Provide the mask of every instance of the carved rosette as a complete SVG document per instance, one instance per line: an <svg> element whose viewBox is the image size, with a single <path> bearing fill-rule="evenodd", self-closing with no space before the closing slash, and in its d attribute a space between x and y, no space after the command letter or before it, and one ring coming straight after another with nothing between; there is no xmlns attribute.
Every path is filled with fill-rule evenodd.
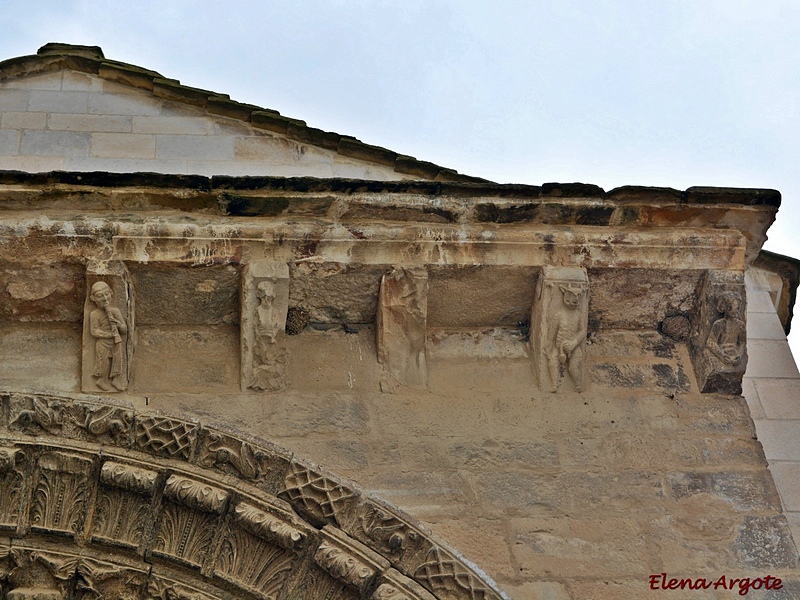
<svg viewBox="0 0 800 600"><path fill-rule="evenodd" d="M92 466L92 461L74 454L47 451L41 454L38 463L38 477L34 490L31 511L31 527L36 530L53 530L71 534L78 533L82 528L90 493L89 478Z"/></svg>

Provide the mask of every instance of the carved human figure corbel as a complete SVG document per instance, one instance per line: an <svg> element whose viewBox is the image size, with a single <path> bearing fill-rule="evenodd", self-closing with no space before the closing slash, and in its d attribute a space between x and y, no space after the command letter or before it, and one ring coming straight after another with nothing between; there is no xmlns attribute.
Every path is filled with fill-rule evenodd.
<svg viewBox="0 0 800 600"><path fill-rule="evenodd" d="M88 291L84 311L83 358L82 373L82 392L123 392L129 387L129 363L133 350L131 335L133 330L132 290L129 274L124 264L117 261L90 263L87 269L87 285Z"/></svg>
<svg viewBox="0 0 800 600"><path fill-rule="evenodd" d="M700 290L698 308L692 319L693 328L690 338L690 350L696 378L701 391L705 393L717 393L740 394L742 378L747 366L745 307L745 292L742 272L709 271L704 276Z"/></svg>
<svg viewBox="0 0 800 600"><path fill-rule="evenodd" d="M746 345L746 326L742 316L742 303L740 295L735 292L725 292L717 297L716 308L721 315L712 325L706 343L706 351L710 360L718 371L729 370L736 367L741 361L745 353Z"/></svg>
<svg viewBox="0 0 800 600"><path fill-rule="evenodd" d="M99 281L92 286L90 297L97 307L90 312L89 318L90 322L89 328L90 334L95 340L94 351L94 369L92 375L98 388L104 391L124 391L127 386L123 373L123 355L125 347L123 336L127 335L128 329L126 321L120 310L112 305L113 292L106 282Z"/></svg>
<svg viewBox="0 0 800 600"><path fill-rule="evenodd" d="M244 269L242 284L241 351L242 360L241 365L242 389L267 390L275 390L284 389L286 382L286 351L284 343L286 320L288 308L288 287L289 281L288 266L284 264L253 262Z"/></svg>
<svg viewBox="0 0 800 600"><path fill-rule="evenodd" d="M585 345L588 323L588 280L585 270L580 268L567 268L545 267L542 271L532 311L531 326L531 344L535 370L540 387L555 393L559 388L563 377L568 376L572 381L576 392L582 392L585 388Z"/></svg>
<svg viewBox="0 0 800 600"><path fill-rule="evenodd" d="M574 383L576 391L581 392L583 388L584 354L583 346L586 336L586 323L579 308L580 302L585 291L581 286L563 285L557 285L561 294L562 308L550 314L551 326L555 331L554 343L548 348L548 367L550 379L550 392L556 392L561 378L561 372L562 366L572 379Z"/></svg>

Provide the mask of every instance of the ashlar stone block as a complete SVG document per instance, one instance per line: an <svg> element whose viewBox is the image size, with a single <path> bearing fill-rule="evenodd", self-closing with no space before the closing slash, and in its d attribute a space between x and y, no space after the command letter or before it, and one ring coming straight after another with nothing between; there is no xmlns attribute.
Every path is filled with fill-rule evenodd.
<svg viewBox="0 0 800 600"><path fill-rule="evenodd" d="M582 268L545 266L538 281L532 309L530 339L535 374L540 388L556 393L563 378L570 378L577 393L586 388L586 370L585 365L588 318L589 283L586 270Z"/></svg>
<svg viewBox="0 0 800 600"><path fill-rule="evenodd" d="M386 367L390 375L401 384L415 388L424 389L427 384L427 368L426 343L428 278L426 269L414 269L396 268L381 279L376 320L376 334L378 361Z"/></svg>
<svg viewBox="0 0 800 600"><path fill-rule="evenodd" d="M289 269L287 264L259 261L248 264L243 271L241 290L241 385L243 390L282 390L286 384L286 349L284 344L286 320L289 301Z"/></svg>
<svg viewBox="0 0 800 600"><path fill-rule="evenodd" d="M716 271L707 271L702 284L699 299L699 309L693 320L693 328L691 340L691 356L698 385L703 393L722 393L738 395L742 390L742 381L747 365L746 330L746 301L744 279L742 272Z"/></svg>
<svg viewBox="0 0 800 600"><path fill-rule="evenodd" d="M134 310L131 278L123 262L115 261L92 261L87 266L87 297L84 305L81 390L88 393L107 392L121 392L127 390L130 377L130 365L134 347Z"/></svg>

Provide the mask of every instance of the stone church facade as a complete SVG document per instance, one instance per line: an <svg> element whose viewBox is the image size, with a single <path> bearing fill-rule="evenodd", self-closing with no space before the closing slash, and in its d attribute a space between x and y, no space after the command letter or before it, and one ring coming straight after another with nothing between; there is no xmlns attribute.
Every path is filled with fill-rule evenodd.
<svg viewBox="0 0 800 600"><path fill-rule="evenodd" d="M771 375L746 369L770 361L747 321L790 323L798 272L792 261L760 251L781 200L775 190L625 187L607 191L588 184L501 185L464 175L163 77L156 72L106 59L99 48L48 43L36 55L0 62L0 598L248 598L354 600L646 598L671 580L727 582L707 589L670 589L669 598L738 598L745 577L755 598L800 598L800 570L791 528L741 388L766 391Z"/></svg>

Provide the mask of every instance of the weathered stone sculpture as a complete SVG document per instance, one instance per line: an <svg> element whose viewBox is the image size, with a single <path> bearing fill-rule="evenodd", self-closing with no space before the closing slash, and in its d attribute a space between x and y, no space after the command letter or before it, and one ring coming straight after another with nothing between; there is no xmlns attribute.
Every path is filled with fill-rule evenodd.
<svg viewBox="0 0 800 600"><path fill-rule="evenodd" d="M379 362L385 365L390 375L400 383L415 388L424 388L427 382L426 336L428 279L426 269L407 269L397 268L382 277L378 303L376 322L377 349Z"/></svg>
<svg viewBox="0 0 800 600"><path fill-rule="evenodd" d="M588 321L588 278L585 270L581 268L568 268L544 267L538 284L531 317L531 346L537 380L541 388L554 392L558 390L562 376L568 374L572 380L576 391L581 392L585 387L585 345Z"/></svg>
<svg viewBox="0 0 800 600"><path fill-rule="evenodd" d="M699 387L704 393L713 392L735 394L741 393L741 381L747 366L745 310L745 301L743 277L739 274L727 272L709 271L704 278L700 299L700 308L695 318L692 336L692 358Z"/></svg>
<svg viewBox="0 0 800 600"><path fill-rule="evenodd" d="M133 348L131 336L133 307L130 280L127 269L122 262L92 262L87 268L87 287L89 291L84 308L82 387L83 392L121 392L127 390L129 379L129 363Z"/></svg>
<svg viewBox="0 0 800 600"><path fill-rule="evenodd" d="M286 354L284 342L289 293L289 270L286 264L255 262L247 265L244 271L242 283L241 348L241 381L242 389L267 390L278 390L285 388L286 368Z"/></svg>

